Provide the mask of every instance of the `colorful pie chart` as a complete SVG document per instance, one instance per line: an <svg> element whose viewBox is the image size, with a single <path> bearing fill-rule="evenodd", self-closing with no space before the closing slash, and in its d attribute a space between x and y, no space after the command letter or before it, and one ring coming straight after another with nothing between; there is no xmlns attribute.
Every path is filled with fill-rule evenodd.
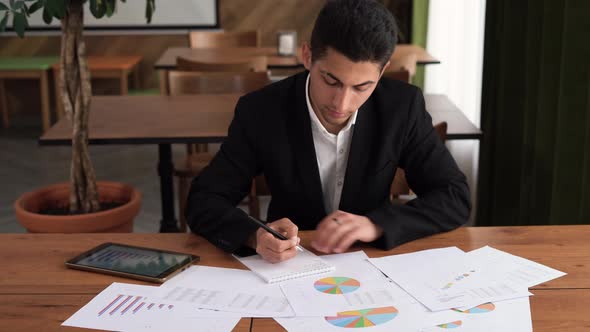
<svg viewBox="0 0 590 332"><path fill-rule="evenodd" d="M336 316L330 317L325 317L325 320L334 326L346 328L358 328L369 327L383 324L395 318L398 314L398 310L392 306L387 307L373 308L350 311L340 312Z"/></svg>
<svg viewBox="0 0 590 332"><path fill-rule="evenodd" d="M457 312L459 312L467 314L473 314L486 313L494 310L496 306L492 303L488 302L466 310L452 309L453 310Z"/></svg>
<svg viewBox="0 0 590 332"><path fill-rule="evenodd" d="M458 320L460 321L456 321L448 323L437 325L437 327L447 329L451 329L459 327L462 325L462 321Z"/></svg>
<svg viewBox="0 0 590 332"><path fill-rule="evenodd" d="M346 277L328 277L316 281L314 284L315 289L321 292L328 294L344 294L352 292L356 290L360 287L360 282L355 279L350 278Z"/></svg>

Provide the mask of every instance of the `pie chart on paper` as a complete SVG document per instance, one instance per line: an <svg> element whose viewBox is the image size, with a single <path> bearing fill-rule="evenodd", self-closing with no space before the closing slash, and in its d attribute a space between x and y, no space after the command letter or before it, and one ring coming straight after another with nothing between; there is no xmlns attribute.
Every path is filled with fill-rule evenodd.
<svg viewBox="0 0 590 332"><path fill-rule="evenodd" d="M392 320L397 316L398 310L392 306L387 307L373 308L341 312L337 313L337 316L329 317L325 317L326 321L335 326L345 328L362 328L380 325Z"/></svg>
<svg viewBox="0 0 590 332"><path fill-rule="evenodd" d="M347 277L328 277L316 281L314 284L314 288L319 291L323 293L330 294L344 294L352 292L356 290L360 287L360 282L355 279Z"/></svg>
<svg viewBox="0 0 590 332"><path fill-rule="evenodd" d="M462 321L458 320L460 321L456 321L448 323L437 325L437 327L445 329L452 329L460 327L462 325Z"/></svg>
<svg viewBox="0 0 590 332"><path fill-rule="evenodd" d="M495 309L495 305L492 303L488 302L466 310L452 309L453 310L457 312L468 314L474 314L485 313L493 311Z"/></svg>

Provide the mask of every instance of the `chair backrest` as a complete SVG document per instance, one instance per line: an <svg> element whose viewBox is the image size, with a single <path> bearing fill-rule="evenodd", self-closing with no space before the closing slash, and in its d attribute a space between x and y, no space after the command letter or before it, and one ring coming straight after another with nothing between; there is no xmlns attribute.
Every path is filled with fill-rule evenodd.
<svg viewBox="0 0 590 332"><path fill-rule="evenodd" d="M402 70L391 71L387 71L383 73L383 77L384 77L401 81L408 83L410 83L410 72L404 69L400 69Z"/></svg>
<svg viewBox="0 0 590 332"><path fill-rule="evenodd" d="M265 72L197 72L175 71L169 71L169 83L170 95L197 94L207 93L208 94L235 93L245 93L259 89L270 83L269 75Z"/></svg>
<svg viewBox="0 0 590 332"><path fill-rule="evenodd" d="M224 31L191 31L189 34L189 43L191 48L207 48L230 47L258 47L260 44L260 39L258 30L252 30L248 31L234 31L230 32Z"/></svg>
<svg viewBox="0 0 590 332"><path fill-rule="evenodd" d="M183 71L215 72L246 72L250 71L263 72L267 71L267 60L266 56L255 56L238 62L231 62L227 63L223 62L203 62L189 58L181 57L177 57L176 69Z"/></svg>
<svg viewBox="0 0 590 332"><path fill-rule="evenodd" d="M394 63L393 59L392 61L387 69L382 76L394 79L409 83L414 75L416 70L416 66L417 58L415 54L408 54L396 59Z"/></svg>
<svg viewBox="0 0 590 332"><path fill-rule="evenodd" d="M402 195L406 195L410 194L410 189L405 176L405 172L401 169L399 167L396 171L390 190L391 197L396 198ZM447 122L444 121L434 125L434 128L438 134L443 144L446 140L448 126Z"/></svg>

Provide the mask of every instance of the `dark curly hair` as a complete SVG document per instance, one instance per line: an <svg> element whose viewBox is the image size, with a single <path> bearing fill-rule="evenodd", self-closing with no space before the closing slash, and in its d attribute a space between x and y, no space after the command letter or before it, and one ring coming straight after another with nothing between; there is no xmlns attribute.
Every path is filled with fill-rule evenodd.
<svg viewBox="0 0 590 332"><path fill-rule="evenodd" d="M373 0L328 0L316 19L311 38L312 62L324 57L328 47L341 53L354 62L367 61L378 63L383 67L391 57L397 42L398 29L394 16L380 3Z"/></svg>

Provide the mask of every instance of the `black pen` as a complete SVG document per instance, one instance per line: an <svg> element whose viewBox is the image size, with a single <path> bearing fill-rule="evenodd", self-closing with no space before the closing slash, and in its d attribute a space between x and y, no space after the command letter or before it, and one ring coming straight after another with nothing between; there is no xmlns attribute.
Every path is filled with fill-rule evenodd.
<svg viewBox="0 0 590 332"><path fill-rule="evenodd" d="M264 229L275 237L281 240L287 240L289 239L282 234L273 229L263 222L249 215L248 216L249 220L253 222ZM303 248L298 245L296 245L296 249L302 252Z"/></svg>

